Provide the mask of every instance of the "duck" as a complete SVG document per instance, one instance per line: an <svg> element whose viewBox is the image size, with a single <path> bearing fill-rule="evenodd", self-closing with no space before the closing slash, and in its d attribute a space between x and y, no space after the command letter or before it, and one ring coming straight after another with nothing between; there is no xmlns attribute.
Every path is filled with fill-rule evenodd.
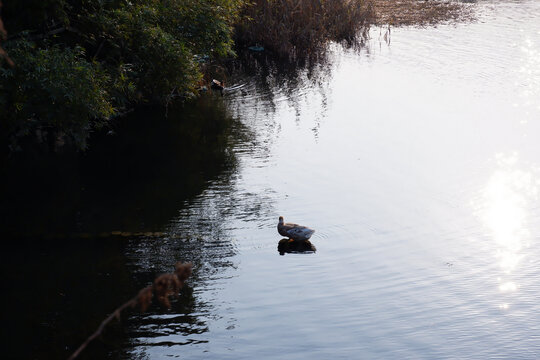
<svg viewBox="0 0 540 360"><path fill-rule="evenodd" d="M315 231L308 227L292 223L284 223L284 219L282 215L279 218L278 226L277 224L278 233L283 236L288 237L290 241L304 241L309 240Z"/></svg>
<svg viewBox="0 0 540 360"><path fill-rule="evenodd" d="M211 88L217 90L222 90L224 89L224 85L223 82L219 81L220 80L213 79L211 84Z"/></svg>
<svg viewBox="0 0 540 360"><path fill-rule="evenodd" d="M223 96L224 84L223 82L219 81L220 80L213 79L210 87L214 90L218 90L219 91L221 96Z"/></svg>

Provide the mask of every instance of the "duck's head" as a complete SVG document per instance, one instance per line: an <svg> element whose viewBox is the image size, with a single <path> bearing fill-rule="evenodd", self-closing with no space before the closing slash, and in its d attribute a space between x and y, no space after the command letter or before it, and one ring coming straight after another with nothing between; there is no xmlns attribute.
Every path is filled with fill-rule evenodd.
<svg viewBox="0 0 540 360"><path fill-rule="evenodd" d="M282 224L283 224L284 220L282 216L280 216L279 219L279 223Z"/></svg>

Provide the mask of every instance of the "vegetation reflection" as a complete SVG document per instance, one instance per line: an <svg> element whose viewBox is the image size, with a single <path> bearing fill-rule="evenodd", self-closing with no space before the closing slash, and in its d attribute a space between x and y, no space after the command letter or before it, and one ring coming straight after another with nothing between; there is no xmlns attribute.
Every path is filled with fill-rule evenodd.
<svg viewBox="0 0 540 360"><path fill-rule="evenodd" d="M201 192L207 182L224 172L231 172L235 165L235 159L231 147L234 141L241 141L231 134L241 125L226 114L224 104L213 96L207 96L192 102L169 109L169 117L165 118L163 110L152 108L142 109L127 117L111 131L95 134L93 148L85 153L49 153L39 146L32 152L14 154L5 167L3 177L9 186L3 188L1 212L3 225L1 230L10 234L63 236L76 233L109 234L113 233L159 231L174 216L184 200ZM39 174L39 181L35 181L35 174Z"/></svg>
<svg viewBox="0 0 540 360"><path fill-rule="evenodd" d="M12 274L7 282L11 290L7 297L10 310L8 318L12 340L6 350L8 356L25 357L36 356L66 358L96 329L108 313L129 299L163 272L167 272L177 260L194 261L194 281L201 281L200 273L208 263L216 269L232 266L226 251L205 251L185 234L177 233L173 239L167 233L167 226L186 202L202 192L216 178L227 179L235 172L237 161L233 149L234 144L249 136L240 123L229 116L220 96L207 95L192 103L171 105L167 119L163 110L148 108L134 112L110 132L96 133L94 145L85 153L38 151L44 149L37 145L34 151L14 154L2 169L7 186L3 188L1 198L2 236L9 241L10 257L2 263L2 272ZM179 322L177 328L183 334L206 332L207 328L200 316L191 316L196 306L200 313L205 301L196 301L191 286L185 286L178 300L171 305ZM81 358L121 358L126 350L126 330L116 322L109 327L102 341L95 342L81 354ZM156 336L153 327L162 311L151 308L146 314L135 316L127 322L137 324L133 339L139 339L145 335ZM32 328L38 336L33 340L31 349L23 345L27 328ZM29 288L26 282L38 273L41 280ZM152 329L149 333L144 330L147 325ZM242 136L232 136L237 131ZM19 317L22 311L28 315Z"/></svg>

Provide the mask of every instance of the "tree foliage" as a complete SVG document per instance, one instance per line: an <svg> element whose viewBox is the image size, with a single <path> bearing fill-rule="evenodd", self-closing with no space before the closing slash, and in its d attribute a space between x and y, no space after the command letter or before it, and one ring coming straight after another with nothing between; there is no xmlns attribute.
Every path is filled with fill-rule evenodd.
<svg viewBox="0 0 540 360"><path fill-rule="evenodd" d="M140 102L167 102L171 96L189 96L194 93L202 76L199 59L210 59L233 54L232 30L244 0L29 0L24 2L10 1L5 3L3 17L10 36L4 47L16 64L12 70L0 62L0 128L3 140L15 145L22 136L34 136L37 130L45 130L56 137L65 136L81 148L86 147L86 140L92 131L106 124L109 119Z"/></svg>
<svg viewBox="0 0 540 360"><path fill-rule="evenodd" d="M17 65L16 69L0 68L0 100L3 104L0 108L3 130L18 137L26 135L39 129L59 134L65 134L77 142L83 148L89 132L94 128L101 127L114 113L110 97L106 89L110 79L98 63L86 61L82 47L64 48L55 45L45 48L36 48L34 44L26 40L19 40L14 48L7 48Z"/></svg>

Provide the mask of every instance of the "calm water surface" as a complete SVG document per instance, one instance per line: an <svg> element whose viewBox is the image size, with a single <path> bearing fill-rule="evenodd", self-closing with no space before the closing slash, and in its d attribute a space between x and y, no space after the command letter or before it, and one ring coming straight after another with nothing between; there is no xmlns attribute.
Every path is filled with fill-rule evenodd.
<svg viewBox="0 0 540 360"><path fill-rule="evenodd" d="M313 71L284 77L253 67L253 76L237 77L222 99L238 123L233 128L244 136L222 152L220 173L201 176L200 194L179 197L157 230L163 235L128 237L104 250L118 255L109 262L122 265L101 264L117 281L105 285L110 291L121 278L126 285L105 305L91 307L96 324L119 302L163 272L171 270L175 260L193 261L195 270L189 286L170 311L155 309L128 317L114 335L121 345L107 345L104 352L111 358L166 359L173 357L188 359L432 359L437 358L484 359L488 358L529 359L540 358L540 92L540 1L478 2L478 22L424 29L410 28L392 29L391 36L384 39L384 30L373 29L368 46L359 52L336 48L329 55L329 63ZM317 249L316 253L279 255L276 225L278 216L316 228L312 241ZM79 250L94 259L102 248ZM160 211L159 202L150 208Z"/></svg>

